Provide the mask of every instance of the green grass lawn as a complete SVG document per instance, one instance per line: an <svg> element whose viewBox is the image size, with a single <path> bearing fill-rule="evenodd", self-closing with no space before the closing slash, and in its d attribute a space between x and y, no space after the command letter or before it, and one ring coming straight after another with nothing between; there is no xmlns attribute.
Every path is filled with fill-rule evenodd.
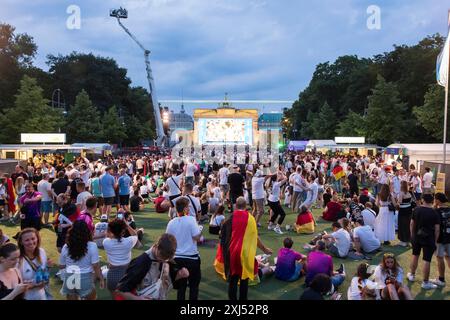
<svg viewBox="0 0 450 320"><path fill-rule="evenodd" d="M221 299L227 299L227 283L217 275L213 266L216 249L204 246L199 246L202 263L202 278L200 286L200 300ZM248 297L252 300L280 300L298 299L304 288L304 278L292 283L283 282L272 277L262 279L260 284L250 287ZM147 205L144 211L134 215L137 225L145 228L144 248L132 250L134 257L140 254L150 246L165 230L168 220L167 214L156 214L152 205ZM294 249L304 254L308 253L301 247L311 239L311 235L299 235L293 231L285 232L285 235L280 235L266 229L268 216L263 217L264 227L259 229L259 234L265 245L271 248L276 256L278 250L282 245L282 241L286 235L294 239ZM445 288L427 291L420 289L421 278L421 263L419 263L416 282L408 284L415 299L449 300L450 296L449 285ZM384 252L392 252L398 257L399 261L405 272L405 276L409 269L409 263L411 259L411 249L404 248L396 245L396 240L393 245L383 248L383 252L378 253L369 263L378 264ZM41 233L43 246L51 260L57 263L59 255L56 249L56 240L55 233L51 230L43 229ZM347 271L347 279L340 289L343 294L343 300L346 296L346 292L351 279L360 261L333 258L336 269L340 263L344 263ZM59 292L62 282L58 279L52 276L50 284L55 299L65 299ZM1 223L0 227L4 233L11 237L19 231L20 227ZM325 230L329 231L331 224L317 219L316 233ZM286 208L287 215L284 225L295 223L296 215ZM105 290L97 290L99 299L110 299L109 291ZM431 278L437 277L437 264L434 256L432 263L431 272ZM101 263L106 265L106 255L103 249L100 249ZM209 234L206 225L203 233L206 239L218 238ZM168 299L176 299L176 291L172 290ZM320 216L322 210L313 210L316 219ZM450 282L450 271L447 267L446 278ZM57 268L52 268L52 274L56 274Z"/></svg>

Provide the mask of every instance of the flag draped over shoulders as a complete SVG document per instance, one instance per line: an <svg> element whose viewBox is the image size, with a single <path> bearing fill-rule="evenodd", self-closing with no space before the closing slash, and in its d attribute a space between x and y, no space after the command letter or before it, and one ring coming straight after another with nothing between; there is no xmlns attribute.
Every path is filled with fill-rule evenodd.
<svg viewBox="0 0 450 320"><path fill-rule="evenodd" d="M230 218L225 221L221 231L221 241L218 248L214 265L217 272L222 275L225 279L234 275L238 275L242 279L247 279L254 280L258 267L257 262L255 258L257 246L257 231L256 222L253 216L246 211L236 210Z"/></svg>

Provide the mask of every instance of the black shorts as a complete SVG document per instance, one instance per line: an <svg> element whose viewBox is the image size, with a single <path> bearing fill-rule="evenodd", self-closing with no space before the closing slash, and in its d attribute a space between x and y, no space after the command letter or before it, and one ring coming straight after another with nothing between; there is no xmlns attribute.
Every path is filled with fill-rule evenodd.
<svg viewBox="0 0 450 320"><path fill-rule="evenodd" d="M104 198L102 197L96 197L97 201L97 208L98 208L104 205Z"/></svg>
<svg viewBox="0 0 450 320"><path fill-rule="evenodd" d="M102 198L104 199L104 205L109 206L107 205L112 205L114 202L115 197L106 197Z"/></svg>
<svg viewBox="0 0 450 320"><path fill-rule="evenodd" d="M199 256L198 259L180 258L174 258L174 262L175 261L178 268L185 268L189 271L188 284L189 287L194 287L194 288L199 286L201 279L201 261Z"/></svg>
<svg viewBox="0 0 450 320"><path fill-rule="evenodd" d="M58 232L57 235L57 239L56 244L57 248L62 248L66 242L67 232L69 228L66 228L61 231L63 232Z"/></svg>
<svg viewBox="0 0 450 320"><path fill-rule="evenodd" d="M21 220L21 230L22 230L26 228L33 228L39 231L41 228L41 218L39 217L37 218L33 218L25 219Z"/></svg>
<svg viewBox="0 0 450 320"><path fill-rule="evenodd" d="M423 250L423 254L422 259L427 262L431 262L433 255L436 250L436 246L434 245L423 245L419 243L413 242L412 243L412 254L415 256L419 256L422 250Z"/></svg>
<svg viewBox="0 0 450 320"><path fill-rule="evenodd" d="M236 204L237 197L238 198L244 195L242 194L238 194L240 195L236 194L230 193L230 200L232 204Z"/></svg>
<svg viewBox="0 0 450 320"><path fill-rule="evenodd" d="M130 199L129 195L121 195L119 196L120 200L120 205L124 206L128 206L129 204L129 197Z"/></svg>

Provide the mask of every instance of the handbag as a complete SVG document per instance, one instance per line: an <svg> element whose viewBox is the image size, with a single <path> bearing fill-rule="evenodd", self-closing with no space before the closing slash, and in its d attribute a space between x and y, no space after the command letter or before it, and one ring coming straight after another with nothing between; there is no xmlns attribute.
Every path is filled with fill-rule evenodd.
<svg viewBox="0 0 450 320"><path fill-rule="evenodd" d="M140 296L142 296L147 297L153 300L159 300L160 298L160 292L162 284L162 278L164 271L164 264L163 267L161 271L159 279L154 283L151 285L136 292Z"/></svg>

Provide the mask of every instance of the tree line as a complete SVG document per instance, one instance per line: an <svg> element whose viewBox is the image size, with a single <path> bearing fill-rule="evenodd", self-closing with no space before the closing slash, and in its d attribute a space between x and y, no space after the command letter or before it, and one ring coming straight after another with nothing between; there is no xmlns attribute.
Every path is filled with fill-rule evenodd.
<svg viewBox="0 0 450 320"><path fill-rule="evenodd" d="M436 84L436 59L444 44L445 39L439 33L422 39L418 44L410 46L404 45L394 45L394 50L368 58L360 58L354 55L339 56L334 63L327 62L318 64L308 86L301 93L290 109L285 109L284 114L283 129L289 139L332 139L336 136L365 136L367 142L385 146L395 142L410 143L433 143L442 142L444 118L444 88Z"/></svg>
<svg viewBox="0 0 450 320"><path fill-rule="evenodd" d="M13 26L0 23L0 143L17 143L20 139L20 133L66 132L68 142L106 142L131 146L139 145L142 140L149 140L155 137L154 126L153 107L147 91L144 87L132 87L131 82L127 75L127 70L118 66L114 59L74 52L65 56L48 55L46 62L50 70L45 71L33 65L33 61L37 52L37 47L32 37L27 34L16 33ZM65 109L57 105L55 90L61 89L60 102L64 102Z"/></svg>

